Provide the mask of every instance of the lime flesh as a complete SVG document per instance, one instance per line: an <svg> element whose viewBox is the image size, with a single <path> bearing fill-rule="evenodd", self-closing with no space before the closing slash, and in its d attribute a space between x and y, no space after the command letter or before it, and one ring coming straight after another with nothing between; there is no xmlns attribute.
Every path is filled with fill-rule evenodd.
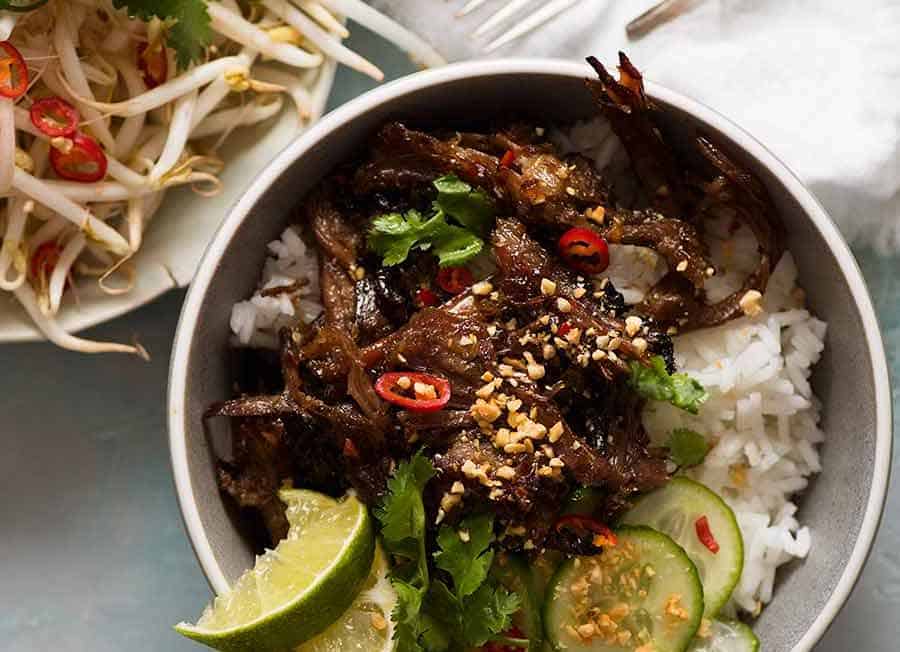
<svg viewBox="0 0 900 652"><path fill-rule="evenodd" d="M388 569L387 560L378 546L371 571L361 591L347 611L323 632L296 648L295 652L390 652L394 646L391 613L397 600L396 594L388 578Z"/></svg>
<svg viewBox="0 0 900 652"><path fill-rule="evenodd" d="M287 538L258 558L254 567L243 574L228 593L218 596L206 609L196 625L181 623L175 627L178 632L196 641L223 651L281 652L292 649L323 631L341 616L354 600L370 572L375 546L373 526L366 507L351 495L340 501L308 490L285 490L280 495L287 506L286 515L291 526Z"/></svg>

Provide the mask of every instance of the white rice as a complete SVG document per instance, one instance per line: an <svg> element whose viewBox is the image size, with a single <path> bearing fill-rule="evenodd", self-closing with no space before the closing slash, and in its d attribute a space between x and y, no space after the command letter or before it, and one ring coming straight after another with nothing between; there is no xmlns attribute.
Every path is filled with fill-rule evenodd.
<svg viewBox="0 0 900 652"><path fill-rule="evenodd" d="M249 300L236 303L232 309L230 325L236 345L260 348L278 348L278 329L295 325L299 322L309 323L321 313L318 262L315 250L307 247L294 226L288 226L280 238L267 244L270 254L265 263L258 289ZM292 286L302 282L300 287L265 297L261 291L266 289Z"/></svg>
<svg viewBox="0 0 900 652"><path fill-rule="evenodd" d="M810 475L822 471L817 448L825 436L819 427L820 405L809 384L810 374L824 347L826 325L805 310L802 293L796 285L797 271L791 255L786 253L774 271L763 299L764 312L753 318L740 318L721 326L674 337L677 367L702 383L711 396L695 417L664 403L649 403L643 418L654 443L662 444L674 428L687 427L705 435L712 447L704 463L688 473L722 496L735 512L745 543L745 567L729 608L756 614L773 596L777 568L792 560L807 556L812 544L811 531L798 520L797 495L806 488ZM265 297L258 290L250 300L234 304L230 323L237 343L247 346L276 347L278 328L313 319L320 313L317 254L306 247L292 226L271 244L259 289L283 286L305 279L301 290ZM715 301L735 290L757 261L756 240L745 226L733 232L728 219L709 224L706 235L712 259L720 273L708 281L709 299ZM653 251L638 247L613 245L607 275L632 305L668 270L665 261ZM626 160L618 140L600 119L578 124L567 133L553 131L554 140L566 151L582 151L613 178ZM627 182L615 188L630 188Z"/></svg>
<svg viewBox="0 0 900 652"><path fill-rule="evenodd" d="M797 518L796 494L806 488L809 476L822 470L816 447L825 439L819 426L820 408L807 380L824 347L826 325L806 311L795 284L797 272L792 257L787 253L775 269L764 297L764 312L753 318L740 318L721 326L674 337L677 367L701 382L711 395L696 417L666 404L653 402L645 409L644 422L655 444L663 443L673 428L688 427L705 435L712 447L704 463L688 474L722 496L735 512L745 543L744 572L732 598L735 607L756 614L764 603L771 601L777 568L793 559L806 557L811 547L811 533Z"/></svg>

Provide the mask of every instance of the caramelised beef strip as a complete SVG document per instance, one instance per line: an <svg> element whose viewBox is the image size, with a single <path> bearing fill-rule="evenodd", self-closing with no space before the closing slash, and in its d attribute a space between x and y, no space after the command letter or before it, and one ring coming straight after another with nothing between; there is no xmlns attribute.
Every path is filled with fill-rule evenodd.
<svg viewBox="0 0 900 652"><path fill-rule="evenodd" d="M588 57L587 61L598 74L598 80L586 80L587 85L605 116L628 153L634 170L654 208L666 216L678 219L691 220L693 216L690 209L693 199L684 179L684 175L672 150L664 141L660 131L653 118L654 109L644 91L642 75L620 51L619 80L615 79L595 57Z"/></svg>
<svg viewBox="0 0 900 652"><path fill-rule="evenodd" d="M244 418L235 421L233 429L233 461L220 463L218 470L218 478L221 489L233 498L240 507L257 509L272 540L276 542L287 535L288 525L284 512L284 506L277 497L277 492L284 480L292 478L291 458L283 426L278 420L254 418Z"/></svg>
<svg viewBox="0 0 900 652"><path fill-rule="evenodd" d="M359 194L369 194L381 189L409 188L414 185L423 185L443 174L454 174L464 181L490 191L495 185L494 177L499 166L499 158L479 150L461 145L458 139L442 140L424 132L411 129L398 122L391 122L382 127L372 143L372 160L360 167L354 177L354 187Z"/></svg>
<svg viewBox="0 0 900 652"><path fill-rule="evenodd" d="M665 141L653 114L655 110L644 92L642 77L624 54L620 53L619 80L615 79L594 57L588 59L600 78L586 82L617 136L623 143L636 173L645 187L656 209L667 217L676 217L701 230L706 219L732 215L749 227L756 237L760 259L756 269L746 278L741 288L717 303L709 304L702 290L702 279L711 272L694 265L694 257L687 256L684 270L667 255L670 271L647 295L636 311L683 330L712 326L754 311L784 250L785 232L777 211L761 181L727 154L706 135L698 135L695 143L697 151L706 162L706 169L683 164ZM689 280L688 284L678 275L683 271ZM651 245L662 253L657 244Z"/></svg>

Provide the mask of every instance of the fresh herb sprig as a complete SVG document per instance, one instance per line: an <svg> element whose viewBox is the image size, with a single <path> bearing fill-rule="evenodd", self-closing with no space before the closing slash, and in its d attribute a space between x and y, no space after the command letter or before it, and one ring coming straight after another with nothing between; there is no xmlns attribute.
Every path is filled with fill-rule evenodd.
<svg viewBox="0 0 900 652"><path fill-rule="evenodd" d="M211 40L212 33L206 0L113 0L114 7L118 9L126 9L129 15L145 21L158 18L167 23L167 44L174 49L179 67L185 68L193 62L203 60L205 51Z"/></svg>
<svg viewBox="0 0 900 652"><path fill-rule="evenodd" d="M682 373L668 374L664 359L659 356L654 356L650 361L649 367L636 361L630 361L630 375L629 382L632 388L640 395L649 399L668 402L677 407L693 414L697 414L700 406L708 399L708 394L700 383L686 374Z"/></svg>
<svg viewBox="0 0 900 652"><path fill-rule="evenodd" d="M436 255L441 267L461 266L479 254L484 246L482 235L487 231L494 217L494 206L486 194L453 176L443 176L432 182L438 194L429 214L425 215L416 210L410 210L405 213L390 213L377 216L373 219L368 236L368 247L382 257L382 265L391 266L404 262L412 249L430 251Z"/></svg>
<svg viewBox="0 0 900 652"><path fill-rule="evenodd" d="M697 466L703 462L709 450L710 446L703 435L693 430L685 428L676 428L671 433L665 445L669 450L669 457L678 467L686 467Z"/></svg>
<svg viewBox="0 0 900 652"><path fill-rule="evenodd" d="M497 584L488 574L493 560L493 516L487 514L467 517L457 527L441 526L437 536L437 549L429 556L426 546L425 514L422 493L427 483L435 473L433 466L420 452L407 461L401 463L388 483L388 492L376 511L385 547L396 562L391 573L391 581L398 594L398 602L392 614L397 652L436 652L482 645L508 628L511 616L518 608L518 597ZM429 562L433 559L435 571L430 571Z"/></svg>

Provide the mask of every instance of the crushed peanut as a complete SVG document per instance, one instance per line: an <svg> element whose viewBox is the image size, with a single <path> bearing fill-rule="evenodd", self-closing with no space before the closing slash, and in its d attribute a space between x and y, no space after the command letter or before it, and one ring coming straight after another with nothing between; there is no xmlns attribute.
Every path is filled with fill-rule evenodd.
<svg viewBox="0 0 900 652"><path fill-rule="evenodd" d="M758 290L748 290L742 297L739 302L739 304L744 314L749 317L753 317L759 315L763 310L761 303L762 295Z"/></svg>
<svg viewBox="0 0 900 652"><path fill-rule="evenodd" d="M564 431L563 425L561 421L558 421L550 427L548 440L552 443L556 443L561 437Z"/></svg>
<svg viewBox="0 0 900 652"><path fill-rule="evenodd" d="M418 399L434 399L438 397L434 386L426 383L415 382L413 386L414 393Z"/></svg>
<svg viewBox="0 0 900 652"><path fill-rule="evenodd" d="M515 469L509 466L504 465L500 467L496 470L495 475L500 478L505 480L509 480L513 479L516 475Z"/></svg>
<svg viewBox="0 0 900 652"><path fill-rule="evenodd" d="M643 320L639 317L635 316L628 316L625 321L625 331L628 336L632 337L637 334L643 324Z"/></svg>
<svg viewBox="0 0 900 652"><path fill-rule="evenodd" d="M381 613L377 612L372 612L370 618L372 626L378 631L382 631L386 629L387 625L387 621Z"/></svg>
<svg viewBox="0 0 900 652"><path fill-rule="evenodd" d="M473 294L480 296L485 296L490 294L494 290L493 285L488 281L484 280L476 283L472 286L472 290Z"/></svg>
<svg viewBox="0 0 900 652"><path fill-rule="evenodd" d="M557 284L553 281L546 278L542 278L540 286L542 294L547 295L551 295L555 294L557 288Z"/></svg>

